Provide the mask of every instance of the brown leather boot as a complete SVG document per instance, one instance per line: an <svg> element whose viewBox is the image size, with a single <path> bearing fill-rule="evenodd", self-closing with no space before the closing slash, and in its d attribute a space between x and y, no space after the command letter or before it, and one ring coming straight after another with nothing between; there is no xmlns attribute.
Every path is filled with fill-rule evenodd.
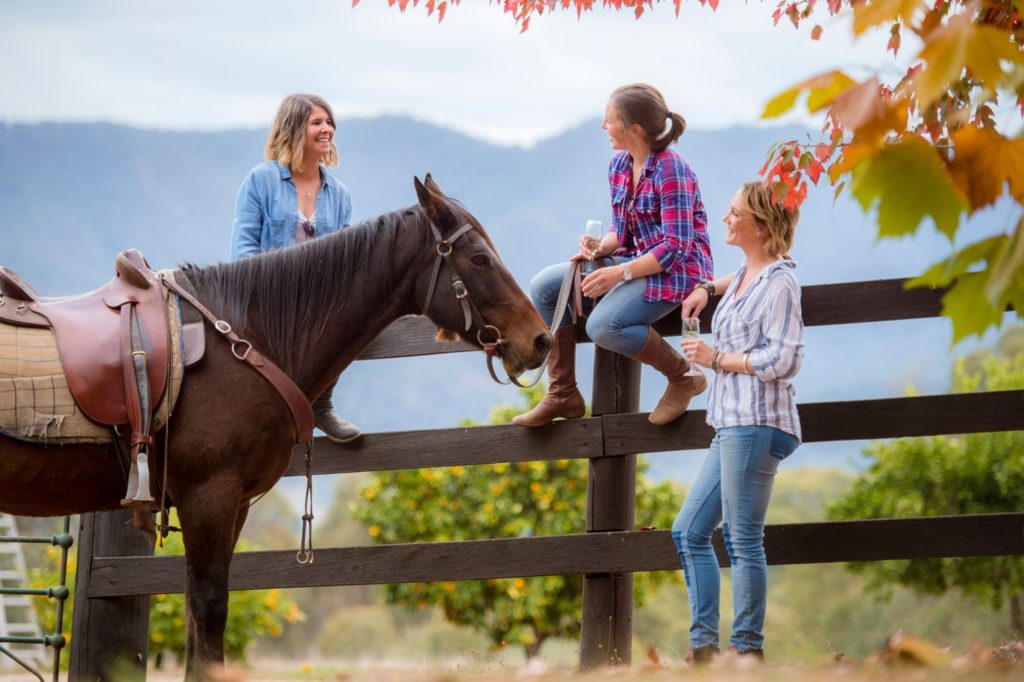
<svg viewBox="0 0 1024 682"><path fill-rule="evenodd" d="M685 661L696 667L707 665L719 656L720 651L718 646L712 645L705 646L696 648L690 647L687 655Z"/></svg>
<svg viewBox="0 0 1024 682"><path fill-rule="evenodd" d="M585 411L585 401L577 386L575 372L576 330L574 325L565 325L556 330L553 348L549 356L547 366L549 381L547 395L531 410L513 418L512 423L523 426L534 427L546 425L556 418L578 418L583 416Z"/></svg>
<svg viewBox="0 0 1024 682"><path fill-rule="evenodd" d="M653 367L668 378L668 386L655 409L649 414L649 422L658 425L667 424L675 420L685 412L693 396L703 393L707 386L707 381L703 374L692 376L685 375L690 363L658 334L651 328L648 340L635 359Z"/></svg>

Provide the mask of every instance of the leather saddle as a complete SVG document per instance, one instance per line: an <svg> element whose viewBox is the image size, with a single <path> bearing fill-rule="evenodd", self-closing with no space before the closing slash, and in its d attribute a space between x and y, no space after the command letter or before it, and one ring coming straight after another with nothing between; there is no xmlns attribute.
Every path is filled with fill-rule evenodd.
<svg viewBox="0 0 1024 682"><path fill-rule="evenodd" d="M26 326L48 327L53 330L70 391L81 411L91 420L109 426L131 425L131 467L128 493L122 505L139 507L151 505L147 452L152 442L150 431L152 416L167 386L168 372L169 336L163 287L141 253L132 249L118 254L115 260L116 275L108 284L92 292L72 297L53 299L42 298L12 271L0 265L0 322Z"/></svg>

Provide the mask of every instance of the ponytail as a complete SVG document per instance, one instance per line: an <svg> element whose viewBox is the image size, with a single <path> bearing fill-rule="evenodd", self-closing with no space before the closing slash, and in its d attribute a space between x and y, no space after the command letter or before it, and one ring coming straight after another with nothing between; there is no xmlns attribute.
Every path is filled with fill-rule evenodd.
<svg viewBox="0 0 1024 682"><path fill-rule="evenodd" d="M668 117L670 124L669 130L661 137L653 141L652 147L652 151L659 152L678 141L684 132L686 127L685 119L679 114L674 112L669 112Z"/></svg>

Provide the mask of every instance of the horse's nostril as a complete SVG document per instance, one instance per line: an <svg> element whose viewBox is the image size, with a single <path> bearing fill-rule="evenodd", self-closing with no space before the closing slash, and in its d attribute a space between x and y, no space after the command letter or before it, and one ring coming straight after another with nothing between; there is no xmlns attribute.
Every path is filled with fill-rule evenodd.
<svg viewBox="0 0 1024 682"><path fill-rule="evenodd" d="M551 335L545 332L535 337L534 344L535 350L540 354L544 354L548 353L552 346L552 340Z"/></svg>

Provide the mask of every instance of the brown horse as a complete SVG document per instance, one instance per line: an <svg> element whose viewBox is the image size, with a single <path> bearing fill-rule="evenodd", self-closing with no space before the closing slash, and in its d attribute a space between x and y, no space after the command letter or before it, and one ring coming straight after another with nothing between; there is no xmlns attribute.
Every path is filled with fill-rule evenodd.
<svg viewBox="0 0 1024 682"><path fill-rule="evenodd" d="M298 246L211 267L186 266L183 270L194 287L197 299L284 370L309 399L316 397L393 321L404 315L425 312L442 330L459 330L474 345L485 326L504 336L499 348L505 370L512 376L541 365L552 342L543 321L506 268L482 227L461 205L446 198L428 174L424 184L414 179L419 204ZM223 633L227 617L229 564L251 499L272 487L289 467L295 442L293 420L283 400L257 372L235 359L227 342L207 324L207 351L202 363L187 372L168 435L166 492L178 510L186 550L187 640L187 674L202 675L206 664L223 661ZM0 511L18 515L47 516L118 509L126 483L110 449L100 445L42 446L0 436ZM469 331L465 331L468 316L450 283L456 269L476 306ZM164 468L163 433L159 433L151 462L155 476ZM438 252L452 249L438 275L433 272ZM446 248L438 244L434 228L442 238L455 240Z"/></svg>

